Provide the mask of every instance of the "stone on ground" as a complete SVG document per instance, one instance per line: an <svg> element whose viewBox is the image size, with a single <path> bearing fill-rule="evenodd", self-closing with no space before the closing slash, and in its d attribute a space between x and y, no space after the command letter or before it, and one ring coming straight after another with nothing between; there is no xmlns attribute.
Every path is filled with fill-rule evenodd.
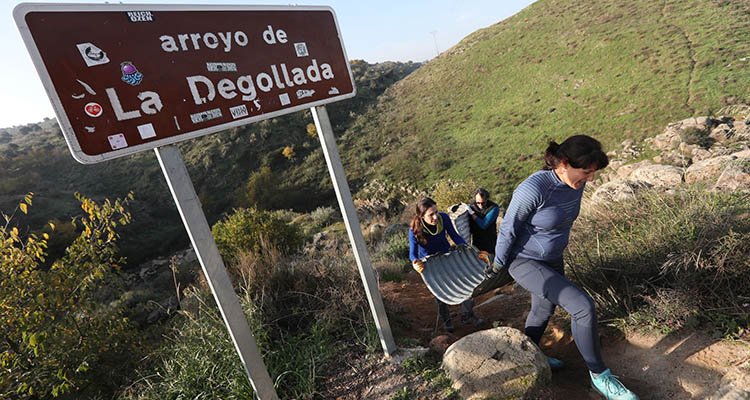
<svg viewBox="0 0 750 400"><path fill-rule="evenodd" d="M443 366L452 382L452 387L457 390L463 399L474 400L491 398L496 399L521 399L527 393L549 383L551 374L546 357L536 345L523 333L516 329L505 326L477 332L464 337L449 347L444 355Z"/></svg>

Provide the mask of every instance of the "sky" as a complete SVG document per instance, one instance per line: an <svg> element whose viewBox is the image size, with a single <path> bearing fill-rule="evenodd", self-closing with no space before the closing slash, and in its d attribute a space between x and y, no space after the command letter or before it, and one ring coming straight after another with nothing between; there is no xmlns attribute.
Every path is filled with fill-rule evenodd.
<svg viewBox="0 0 750 400"><path fill-rule="evenodd" d="M295 2L267 0L256 1L250 0L238 1L226 0L215 2L204 0L200 2L157 0L121 1L125 4L192 4L328 5L334 9L349 59L362 59L371 63L386 61L426 61L453 46L470 33L498 22L516 13L531 4L534 0L474 0L463 2L447 0L312 0L299 0ZM8 127L40 121L46 117L55 117L54 112L13 19L12 12L18 1L10 0L0 0L0 47L3 59L0 63L0 127ZM105 3L101 1L77 0L64 3ZM50 3L63 3L63 1L46 0Z"/></svg>

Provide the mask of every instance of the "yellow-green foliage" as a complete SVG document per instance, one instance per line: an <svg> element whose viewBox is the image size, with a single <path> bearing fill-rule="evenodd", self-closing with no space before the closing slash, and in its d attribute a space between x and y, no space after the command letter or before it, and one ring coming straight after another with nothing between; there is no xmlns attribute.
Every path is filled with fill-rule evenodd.
<svg viewBox="0 0 750 400"><path fill-rule="evenodd" d="M108 201L99 204L81 195L75 194L85 214L74 222L82 231L67 249L64 256L52 262L48 270L44 266L49 235L23 234L14 225L14 216L3 214L5 224L0 227L0 328L3 336L0 342L0 398L49 398L76 391L99 377L105 382L111 381L106 375L113 367L103 367L103 362L111 362L119 352L128 351L129 325L117 310L103 306L93 299L100 287L112 281L115 276L114 272L124 260L117 256L117 228L130 222L130 213L124 208L132 198L132 193L122 200ZM16 209L26 214L32 203L32 194L28 194Z"/></svg>
<svg viewBox="0 0 750 400"><path fill-rule="evenodd" d="M289 160L294 160L296 155L293 144L292 146L285 146L282 150L282 155Z"/></svg>
<svg viewBox="0 0 750 400"><path fill-rule="evenodd" d="M476 183L471 179L456 181L449 179L438 182L432 191L432 198L437 203L439 210L445 210L452 205L459 203L467 203L471 201L474 192L477 188Z"/></svg>
<svg viewBox="0 0 750 400"><path fill-rule="evenodd" d="M233 213L213 226L212 232L218 247L223 256L233 259L242 251L259 251L261 247L261 240L266 240L286 252L294 250L301 245L302 241L299 229L294 225L288 223L271 212L255 209L235 209Z"/></svg>
<svg viewBox="0 0 750 400"><path fill-rule="evenodd" d="M306 126L306 132L309 137L315 139L317 136L317 130L315 125L311 123Z"/></svg>

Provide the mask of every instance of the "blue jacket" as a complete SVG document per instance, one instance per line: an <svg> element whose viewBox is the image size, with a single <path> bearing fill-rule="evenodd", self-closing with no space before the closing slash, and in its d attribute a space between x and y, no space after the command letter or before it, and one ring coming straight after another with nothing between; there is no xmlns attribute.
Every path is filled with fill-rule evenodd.
<svg viewBox="0 0 750 400"><path fill-rule="evenodd" d="M447 239L446 233L456 245L466 244L463 238L455 230L448 215L442 212L438 212L439 216L442 222L442 227L437 234L433 235L423 229L427 242L425 245L418 242L411 228L408 233L410 245L410 260L420 259L430 255L441 253L447 253L450 249L450 244Z"/></svg>
<svg viewBox="0 0 750 400"><path fill-rule="evenodd" d="M580 211L581 200L585 185L576 190L563 183L552 170L542 170L531 175L516 188L502 223L495 249L495 263L507 266L517 257L543 261L562 260L564 250L568 243L572 226Z"/></svg>

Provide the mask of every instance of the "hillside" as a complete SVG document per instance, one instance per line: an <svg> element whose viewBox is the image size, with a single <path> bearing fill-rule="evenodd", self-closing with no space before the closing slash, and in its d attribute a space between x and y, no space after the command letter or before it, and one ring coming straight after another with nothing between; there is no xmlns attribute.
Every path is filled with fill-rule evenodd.
<svg viewBox="0 0 750 400"><path fill-rule="evenodd" d="M347 169L358 183L375 176L408 181L427 187L444 177L463 179L471 177L507 198L514 185L540 164L540 155L548 141L580 132L595 135L610 149L627 138L638 141L661 132L666 122L698 115L710 115L723 106L750 101L750 20L750 1L690 0L686 1L540 0L511 18L474 33L388 90L372 111L359 119L343 138Z"/></svg>
<svg viewBox="0 0 750 400"><path fill-rule="evenodd" d="M95 199L121 197L132 191L136 194L132 206L134 222L123 233L122 249L131 262L135 263L187 244L187 238L154 154L146 152L96 165L81 165L74 161L54 120L47 120L41 123L12 128L0 129L0 209L9 214L25 193L34 192L34 211L30 220L20 220L21 224L36 229L52 219L58 219L56 226L61 227L81 210L73 194L79 192ZM313 123L309 110L263 121L185 142L179 145L209 222L213 223L233 207L247 206L246 189L248 178L262 166L269 167L273 182L262 181L257 190L268 194L261 207L306 210L333 203L335 199L317 136L308 134L306 126ZM356 98L328 105L332 125L337 133L344 132L353 122L355 117L364 113L386 88L418 68L419 64L390 62L371 64L355 59L351 64L358 91ZM312 157L321 161L313 166L302 166L300 160ZM281 152L287 146L294 149L294 157L287 159ZM51 243L51 250L64 247L67 243Z"/></svg>

